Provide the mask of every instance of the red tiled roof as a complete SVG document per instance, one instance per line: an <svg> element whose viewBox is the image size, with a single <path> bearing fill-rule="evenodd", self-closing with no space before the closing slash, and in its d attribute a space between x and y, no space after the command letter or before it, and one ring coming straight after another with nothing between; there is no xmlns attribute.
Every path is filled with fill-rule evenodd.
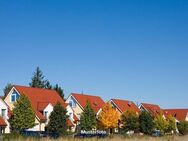
<svg viewBox="0 0 188 141"><path fill-rule="evenodd" d="M100 110L99 109L103 107L105 103L101 98L102 97L97 96L82 94L72 93L72 95L78 102L82 107L83 109L86 105L87 101L89 101L91 105L91 106L96 113Z"/></svg>
<svg viewBox="0 0 188 141"><path fill-rule="evenodd" d="M113 99L111 99L117 107L117 109L118 107L121 112L125 112L127 110L132 110L138 113L140 112L140 109L134 104L136 103L127 100Z"/></svg>
<svg viewBox="0 0 188 141"><path fill-rule="evenodd" d="M46 121L46 119L44 115L42 113L38 111L35 112L37 117L42 121Z"/></svg>
<svg viewBox="0 0 188 141"><path fill-rule="evenodd" d="M22 86L15 85L14 87L15 87L17 91L21 94L25 94L29 99L31 103L33 109L38 117L39 118L42 120L44 120L44 116L42 114L41 115L39 111L44 109L48 104L49 103L51 103L53 107L58 102L59 102L63 105L62 106L66 108L67 104L64 101L55 90L44 89L38 88L34 88L30 87Z"/></svg>
<svg viewBox="0 0 188 141"><path fill-rule="evenodd" d="M68 127L73 127L75 125L69 120L71 119L67 119L66 123L67 121L67 124Z"/></svg>
<svg viewBox="0 0 188 141"><path fill-rule="evenodd" d="M185 120L188 113L188 109L165 109L163 110L165 114L165 115L169 116L170 115L174 117L175 118L180 121Z"/></svg>
<svg viewBox="0 0 188 141"><path fill-rule="evenodd" d="M74 114L73 113L73 118L75 122L79 121L78 117Z"/></svg>
<svg viewBox="0 0 188 141"><path fill-rule="evenodd" d="M160 109L159 105L151 104L145 103L141 103L144 107L144 108L150 112L153 116L155 116L161 112L163 112L161 108Z"/></svg>
<svg viewBox="0 0 188 141"><path fill-rule="evenodd" d="M0 126L7 126L7 125L3 118L0 116Z"/></svg>
<svg viewBox="0 0 188 141"><path fill-rule="evenodd" d="M38 111L42 111L48 106L49 102L38 102L37 109Z"/></svg>

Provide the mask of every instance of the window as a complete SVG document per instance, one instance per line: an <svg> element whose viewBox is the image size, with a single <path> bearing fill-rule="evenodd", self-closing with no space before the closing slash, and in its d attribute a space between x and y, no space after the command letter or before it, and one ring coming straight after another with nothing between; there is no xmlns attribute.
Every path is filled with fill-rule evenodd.
<svg viewBox="0 0 188 141"><path fill-rule="evenodd" d="M18 93L15 91L14 91L11 96L11 102L15 102L19 97Z"/></svg>
<svg viewBox="0 0 188 141"><path fill-rule="evenodd" d="M6 109L2 109L1 112L1 116L4 117L5 117Z"/></svg>
<svg viewBox="0 0 188 141"><path fill-rule="evenodd" d="M47 120L48 111L46 111L45 110L44 115Z"/></svg>
<svg viewBox="0 0 188 141"><path fill-rule="evenodd" d="M71 118L72 114L73 113L69 113L69 118Z"/></svg>
<svg viewBox="0 0 188 141"><path fill-rule="evenodd" d="M74 100L70 100L69 103L70 106L72 107L76 107L76 104Z"/></svg>
<svg viewBox="0 0 188 141"><path fill-rule="evenodd" d="M77 116L79 120L81 116L82 115L78 113Z"/></svg>

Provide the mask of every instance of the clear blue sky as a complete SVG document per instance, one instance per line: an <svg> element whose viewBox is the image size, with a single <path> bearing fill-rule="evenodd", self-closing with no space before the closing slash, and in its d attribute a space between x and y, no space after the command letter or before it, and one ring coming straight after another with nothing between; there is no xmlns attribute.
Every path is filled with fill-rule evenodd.
<svg viewBox="0 0 188 141"><path fill-rule="evenodd" d="M82 92L95 95L99 95L106 100L110 98L121 98L141 102L147 102L159 104L162 108L188 108L188 8L188 0L175 0L121 0L112 0L60 1L36 0L0 0L0 7L0 91L2 96L4 86L8 83L23 85L28 85L31 79L32 73L38 65L42 70L47 79L53 84L57 83L65 89L66 96L72 92Z"/></svg>

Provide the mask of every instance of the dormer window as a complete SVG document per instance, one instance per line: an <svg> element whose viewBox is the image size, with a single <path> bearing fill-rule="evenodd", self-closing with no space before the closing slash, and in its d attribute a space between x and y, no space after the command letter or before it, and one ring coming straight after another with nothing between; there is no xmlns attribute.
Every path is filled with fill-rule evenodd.
<svg viewBox="0 0 188 141"><path fill-rule="evenodd" d="M69 104L72 108L75 107L76 107L76 103L72 98L69 102Z"/></svg>
<svg viewBox="0 0 188 141"><path fill-rule="evenodd" d="M19 94L15 91L14 91L11 96L11 102L15 102L19 97Z"/></svg>
<svg viewBox="0 0 188 141"><path fill-rule="evenodd" d="M1 115L4 119L5 117L6 109L1 109Z"/></svg>
<svg viewBox="0 0 188 141"><path fill-rule="evenodd" d="M47 120L48 115L47 117L48 114L48 111L45 111L44 114L44 115Z"/></svg>

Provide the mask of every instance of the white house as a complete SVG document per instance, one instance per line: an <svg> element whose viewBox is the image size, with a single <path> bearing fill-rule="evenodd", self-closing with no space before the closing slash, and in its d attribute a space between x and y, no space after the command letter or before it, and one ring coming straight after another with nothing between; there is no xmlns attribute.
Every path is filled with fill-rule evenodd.
<svg viewBox="0 0 188 141"><path fill-rule="evenodd" d="M10 133L10 125L8 121L9 118L8 113L8 107L4 101L0 98L0 133Z"/></svg>
<svg viewBox="0 0 188 141"><path fill-rule="evenodd" d="M28 130L39 131L45 131L46 129L46 125L48 124L50 115L53 110L53 108L58 101L67 111L67 115L69 116L67 123L69 127L70 130L74 130L76 125L76 121L77 119L75 118L73 109L67 104L64 101L55 90L43 89L39 88L35 88L23 86L19 86L15 85L13 87L5 98L4 100L11 110L14 108L14 105L13 105L20 96L21 95L26 95L31 103L32 108L35 113L36 117L35 118L35 126Z"/></svg>

